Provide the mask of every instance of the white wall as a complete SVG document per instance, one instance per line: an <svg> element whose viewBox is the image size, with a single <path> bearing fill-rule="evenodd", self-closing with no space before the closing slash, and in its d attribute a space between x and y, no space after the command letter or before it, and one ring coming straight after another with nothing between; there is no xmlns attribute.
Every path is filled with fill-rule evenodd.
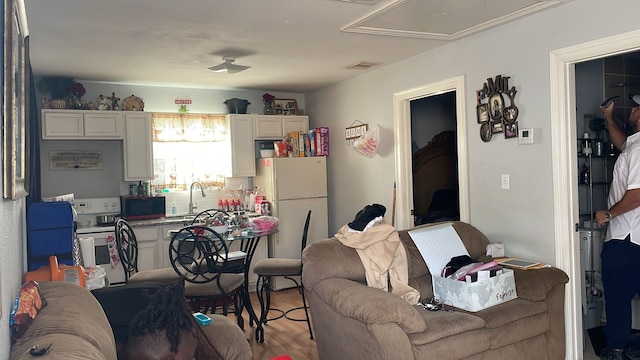
<svg viewBox="0 0 640 360"><path fill-rule="evenodd" d="M393 136L394 125L392 97L394 93L461 75L465 77L466 105L469 156L470 222L486 234L491 240L504 242L510 255L536 259L554 264L553 200L556 195L552 194L550 129L553 125L550 115L549 72L549 51L636 29L637 21L633 11L616 11L615 19L603 14L601 2L597 0L575 0L565 5L484 32L320 90L306 95L307 111L312 126L329 126L331 130L331 154L328 162L329 176L329 224L331 233L351 220L357 211L367 204L379 202L391 209L395 166ZM515 101L520 110L518 121L520 128L534 128L536 144L519 146L516 140L497 136L489 143L482 143L475 118L476 92L489 79L497 75L510 76L510 82L518 91ZM343 129L355 120L380 125L383 130L380 155L370 160L346 147L341 140ZM607 9L635 9L638 5L634 0L614 0L607 3ZM500 190L500 174L510 174L511 190ZM604 15L608 26L591 26L603 22Z"/></svg>
<svg viewBox="0 0 640 360"><path fill-rule="evenodd" d="M25 200L13 201L2 199L0 204L0 292L1 308L0 325L0 359L8 359L10 350L10 339L9 316L13 301L22 282L23 264L23 244L25 220L24 214ZM0 177L0 185L3 183Z"/></svg>

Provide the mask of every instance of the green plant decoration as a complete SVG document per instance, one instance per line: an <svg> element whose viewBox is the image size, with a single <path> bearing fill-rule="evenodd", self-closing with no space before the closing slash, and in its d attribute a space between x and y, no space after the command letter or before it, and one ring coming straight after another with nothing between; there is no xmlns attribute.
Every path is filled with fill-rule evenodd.
<svg viewBox="0 0 640 360"><path fill-rule="evenodd" d="M38 92L44 95L49 95L53 99L64 99L68 98L70 89L74 83L74 79L69 77L44 76L36 82L36 88Z"/></svg>

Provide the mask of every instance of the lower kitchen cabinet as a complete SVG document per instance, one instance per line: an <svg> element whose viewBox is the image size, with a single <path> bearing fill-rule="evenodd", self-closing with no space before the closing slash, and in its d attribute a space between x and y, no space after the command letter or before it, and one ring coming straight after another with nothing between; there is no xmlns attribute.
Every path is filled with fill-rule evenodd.
<svg viewBox="0 0 640 360"><path fill-rule="evenodd" d="M160 264L158 256L158 227L153 226L151 227L137 227L134 229L138 245L138 271L156 269L160 267Z"/></svg>
<svg viewBox="0 0 640 360"><path fill-rule="evenodd" d="M169 230L179 230L185 226L182 224L174 224L172 225L165 225L159 227L160 233L160 237L158 238L159 250L159 255L161 260L160 267L163 268L172 268L172 266L169 257L169 248L171 239L169 235Z"/></svg>

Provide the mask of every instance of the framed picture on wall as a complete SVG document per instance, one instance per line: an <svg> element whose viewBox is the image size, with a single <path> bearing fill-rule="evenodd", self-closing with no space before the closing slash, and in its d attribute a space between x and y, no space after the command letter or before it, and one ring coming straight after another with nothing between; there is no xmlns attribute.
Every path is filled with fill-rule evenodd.
<svg viewBox="0 0 640 360"><path fill-rule="evenodd" d="M281 115L298 115L298 107L296 99L274 99L273 103L275 109L275 113Z"/></svg>
<svg viewBox="0 0 640 360"><path fill-rule="evenodd" d="M494 121L490 123L491 125L491 130L492 134L498 133L502 133L503 131L503 125L502 121Z"/></svg>
<svg viewBox="0 0 640 360"><path fill-rule="evenodd" d="M482 141L487 142L491 141L492 135L491 127L489 123L490 122L483 122L480 128L480 136L482 140Z"/></svg>
<svg viewBox="0 0 640 360"><path fill-rule="evenodd" d="M501 93L496 92L490 95L488 104L489 106L489 110L490 116L492 120L502 120L502 114L504 106L504 100Z"/></svg>
<svg viewBox="0 0 640 360"><path fill-rule="evenodd" d="M505 138L517 138L519 133L518 130L518 126L517 122L513 122L511 123L505 123L504 128Z"/></svg>
<svg viewBox="0 0 640 360"><path fill-rule="evenodd" d="M477 122L480 124L489 121L489 116L488 105L486 104L481 104L476 107L477 113Z"/></svg>
<svg viewBox="0 0 640 360"><path fill-rule="evenodd" d="M24 4L22 0L6 0L4 4L4 64L3 99L4 103L3 110L3 146L2 150L3 164L3 197L8 199L17 200L27 195L26 186L28 155L26 151L25 133L27 128L28 88L26 67L28 52L27 48L28 44L25 36L26 22L26 14L24 14Z"/></svg>

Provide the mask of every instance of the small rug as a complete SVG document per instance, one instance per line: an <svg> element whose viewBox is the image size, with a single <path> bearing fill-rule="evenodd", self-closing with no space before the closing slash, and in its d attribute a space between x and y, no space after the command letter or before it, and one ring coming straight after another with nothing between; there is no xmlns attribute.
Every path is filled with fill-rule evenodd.
<svg viewBox="0 0 640 360"><path fill-rule="evenodd" d="M606 346L606 341L604 333L604 326L600 326L587 330L593 348L596 355L599 355L600 351ZM633 329L632 332L633 334L640 333L640 330Z"/></svg>

